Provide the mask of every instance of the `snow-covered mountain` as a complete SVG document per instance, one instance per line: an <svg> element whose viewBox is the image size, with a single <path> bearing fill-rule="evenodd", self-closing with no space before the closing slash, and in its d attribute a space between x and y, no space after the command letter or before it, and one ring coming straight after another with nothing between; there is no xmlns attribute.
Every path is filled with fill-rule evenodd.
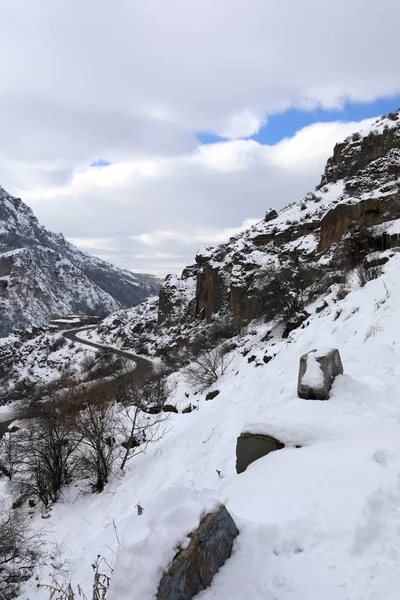
<svg viewBox="0 0 400 600"><path fill-rule="evenodd" d="M108 316L97 330L97 338L104 343L116 344L123 347L168 356L173 352L184 355L189 347L200 343L207 329L229 337L234 329L257 319L272 320L276 315L280 298L290 298L295 287L298 294L314 279L314 293L322 293L334 280L341 281L347 272L370 253L400 246L400 111L378 119L369 129L354 134L335 147L333 155L328 161L320 184L301 201L293 203L279 212L268 210L264 220L215 248L202 248L196 255L195 263L185 269L180 277L168 276L161 288L158 301L151 299L135 308ZM276 280L276 271L286 278L286 282Z"/></svg>
<svg viewBox="0 0 400 600"><path fill-rule="evenodd" d="M106 314L124 307L132 306L157 292L159 285L157 279L151 276L136 274L125 271L81 251L66 241L62 235L49 232L39 224L31 209L20 200L9 195L4 189L0 188L0 336L5 336L14 328L24 328L31 325L41 326L47 323L51 314L90 313Z"/></svg>
<svg viewBox="0 0 400 600"><path fill-rule="evenodd" d="M265 220L214 249L202 249L180 277L167 277L159 296L107 317L95 331L85 334L101 344L136 350L167 359L176 356L178 368L167 378L171 390L167 402L176 408L158 438L129 462L123 474L118 469L101 494L87 495L84 480L65 487L61 500L43 515L39 505L30 509L31 527L39 529L46 517L43 545L52 557L21 589L21 599L48 600L49 591L35 584L71 585L74 591L92 594L93 563L100 554L102 569L112 576L108 600L151 600L156 597L159 580L179 547L187 548L189 534L213 499L226 505L239 530L231 556L215 577L210 587L198 594L201 600L345 600L393 600L398 597L400 541L400 400L399 304L400 288L400 112L378 120L369 130L357 133L336 146L317 189L278 214L268 210ZM297 396L298 359L310 349L338 348L345 372L336 378L328 401L304 400ZM273 436L285 446L250 464L244 473L236 473L236 442L242 431ZM195 383L180 365L216 346L225 355L226 369L208 389ZM10 486L3 476L0 488L6 506L10 504ZM57 359L65 361L68 345ZM32 349L18 358L23 364Z"/></svg>

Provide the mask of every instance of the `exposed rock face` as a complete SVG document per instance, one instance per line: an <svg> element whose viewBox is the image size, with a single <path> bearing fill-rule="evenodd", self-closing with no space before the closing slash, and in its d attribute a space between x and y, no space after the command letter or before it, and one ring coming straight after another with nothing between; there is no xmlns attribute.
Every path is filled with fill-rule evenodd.
<svg viewBox="0 0 400 600"><path fill-rule="evenodd" d="M298 379L298 396L303 399L316 400L325 400L329 399L329 392L336 376L343 373L343 367L338 349L333 349L323 355L315 350L313 350L308 353L301 356Z"/></svg>
<svg viewBox="0 0 400 600"><path fill-rule="evenodd" d="M79 250L65 240L62 235L49 232L39 224L31 209L19 199L13 197L0 187L0 277L2 281L0 288L0 337L6 335L14 328L25 328L32 325L41 326L46 325L51 313L65 314L72 313L97 313L104 315L123 307L133 306L148 296L157 292L159 288L158 280L151 276L136 275L118 268Z"/></svg>
<svg viewBox="0 0 400 600"><path fill-rule="evenodd" d="M168 570L162 577L157 594L157 600L190 600L201 591L210 585L214 576L230 556L234 540L239 533L234 521L223 504L217 510L207 515L196 530L190 535L191 539L188 547L177 554Z"/></svg>
<svg viewBox="0 0 400 600"><path fill-rule="evenodd" d="M162 340L168 340L163 349L156 349L163 356L183 354L185 348L201 346L208 334L215 331L220 323L227 334L257 318L267 321L275 318L288 320L304 310L309 297L293 311L279 312L279 306L271 306L274 287L273 269L279 275L286 273L293 275L292 286L283 297L297 296L299 290L295 288L296 272L318 270L324 279L322 289L328 289L334 281L328 277L336 274L336 282L340 268L353 268L369 253L400 246L400 113L378 119L368 130L353 135L335 147L333 157L328 160L321 184L316 190L277 213L273 209L266 212L264 219L247 230L232 237L229 241L214 248L202 248L197 255L195 264L183 270L181 277L169 277L161 288L158 317L158 331L163 328ZM129 336L133 331L122 325L120 334ZM305 297L313 284L306 283ZM289 323L285 334L297 323Z"/></svg>
<svg viewBox="0 0 400 600"><path fill-rule="evenodd" d="M397 127L383 128L381 132L377 129L371 131L370 135L362 136L356 134L344 142L336 144L333 152L333 156L328 160L325 171L318 189L329 183L342 179L353 176L373 162L385 156L394 148L398 148L400 143L400 129ZM395 120L399 120L398 112Z"/></svg>
<svg viewBox="0 0 400 600"><path fill-rule="evenodd" d="M396 218L400 218L400 195L391 195L384 198L371 198L350 204L339 204L325 215L321 221L321 228L320 241L318 247L318 252L324 251L334 242L338 242L351 226L370 226L379 224Z"/></svg>
<svg viewBox="0 0 400 600"><path fill-rule="evenodd" d="M274 451L284 448L284 444L275 438L271 436L253 433L243 433L237 438L236 455L236 470L238 474L244 472L251 463L265 456Z"/></svg>
<svg viewBox="0 0 400 600"><path fill-rule="evenodd" d="M225 307L227 302L228 292L222 273L207 263L199 271L197 276L196 299L196 316L200 319L209 320L214 313Z"/></svg>
<svg viewBox="0 0 400 600"><path fill-rule="evenodd" d="M241 325L259 317L271 318L266 313L266 291L268 280L265 275L268 264L279 264L294 268L300 262L317 261L321 252L328 253L333 244L340 243L344 235L354 227L371 227L400 218L400 187L398 181L400 174L400 119L398 113L378 120L370 131L354 135L335 147L333 155L328 161L320 186L301 201L284 209L278 215L273 209L268 210L263 220L249 230L230 239L229 243L200 251L196 257L197 268L191 267L185 270L181 281L189 282L194 279L196 283L194 298L195 309L190 312L194 321L211 321L216 315L229 314L237 325ZM398 243L399 233L391 235L380 232L380 248L391 247ZM162 313L159 324L168 322L167 310L161 302ZM176 307L179 301L177 294L168 297L168 302Z"/></svg>

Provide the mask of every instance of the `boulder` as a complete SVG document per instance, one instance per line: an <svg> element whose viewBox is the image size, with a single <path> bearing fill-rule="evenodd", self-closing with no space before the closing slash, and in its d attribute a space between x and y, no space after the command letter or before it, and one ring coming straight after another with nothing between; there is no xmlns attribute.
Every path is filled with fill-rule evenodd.
<svg viewBox="0 0 400 600"><path fill-rule="evenodd" d="M208 514L203 520L198 527L190 536L191 540L187 548L180 550L173 560L167 571L162 576L156 596L157 600L189 600L210 585L214 576L230 556L234 540L239 532L234 521L224 505L220 505L217 510Z"/></svg>
<svg viewBox="0 0 400 600"><path fill-rule="evenodd" d="M212 400L220 393L219 390L215 390L208 393L207 394L205 400L206 398L206 401Z"/></svg>
<svg viewBox="0 0 400 600"><path fill-rule="evenodd" d="M268 222L278 217L278 214L276 210L274 209L268 209L266 212L264 219L265 222Z"/></svg>
<svg viewBox="0 0 400 600"><path fill-rule="evenodd" d="M242 473L247 469L248 465L271 452L284 448L284 444L272 436L245 432L240 435L237 440L236 453L236 469L237 473Z"/></svg>
<svg viewBox="0 0 400 600"><path fill-rule="evenodd" d="M172 405L168 404L165 404L162 409L163 412L169 412L178 413L178 411L176 407Z"/></svg>
<svg viewBox="0 0 400 600"><path fill-rule="evenodd" d="M300 398L314 400L325 400L329 399L329 391L336 376L343 373L343 368L339 352L336 348L323 352L319 352L315 349L301 356L298 379L298 395Z"/></svg>

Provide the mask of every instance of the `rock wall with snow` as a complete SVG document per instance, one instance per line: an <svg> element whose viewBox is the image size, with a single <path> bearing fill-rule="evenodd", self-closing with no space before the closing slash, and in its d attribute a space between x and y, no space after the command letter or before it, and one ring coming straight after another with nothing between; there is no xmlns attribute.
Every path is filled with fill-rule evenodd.
<svg viewBox="0 0 400 600"><path fill-rule="evenodd" d="M286 207L277 214L275 210L268 210L264 220L215 248L203 248L197 253L194 264L185 268L180 277L169 276L162 285L158 302L106 320L99 329L100 338L134 348L140 339L141 348L146 340L162 354L162 338L169 353L186 345L196 329L204 331L208 324L221 325L224 319L239 327L256 318L271 319L277 314L270 297L275 294L270 277L274 269L286 269L301 276L300 269L310 272L314 268L317 280L325 273L343 272L345 268L355 267L353 262L372 252L400 246L400 111L387 116L379 118L369 129L354 134L335 146L332 157L328 160L320 185L302 200Z"/></svg>

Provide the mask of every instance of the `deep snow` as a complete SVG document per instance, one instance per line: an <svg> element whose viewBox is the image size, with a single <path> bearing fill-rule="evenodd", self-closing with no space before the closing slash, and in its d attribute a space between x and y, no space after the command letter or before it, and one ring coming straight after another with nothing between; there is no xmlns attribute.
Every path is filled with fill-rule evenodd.
<svg viewBox="0 0 400 600"><path fill-rule="evenodd" d="M234 352L229 370L213 388L221 392L212 402L189 388L182 374L175 375L176 387L168 402L182 408L190 403L198 408L189 414L172 414L165 437L129 462L126 474L114 478L101 495L82 495L77 485L66 491L64 500L54 507L45 523L47 544L56 541L63 546L62 557L69 560L69 577L75 587L79 583L90 597L92 577L91 565L99 553L112 565L117 561L113 585L119 594L111 592L110 600L143 600L154 597L160 575L175 551L207 506L209 496L225 502L240 531L231 557L214 579L212 586L199 595L199 599L262 600L359 600L364 599L397 600L400 586L400 393L400 321L398 314L400 291L400 254L395 254L385 266L385 274L361 289L354 282L350 294L338 301L335 291L325 298L329 306L309 318L304 328L293 331L285 341L277 334L268 342L261 341L269 326L253 324ZM309 350L328 346L340 349L344 372L334 383L329 401L305 401L296 397L299 357ZM253 463L240 476L235 473L236 438L244 429L267 433L282 440L288 446ZM43 599L49 597L33 578L23 588L22 599ZM146 538L147 527L160 535L162 552L154 553L154 541ZM50 564L38 574L40 583L49 582L52 571ZM128 582L124 575L130 564L135 578ZM258 358L250 364L243 351L248 350ZM267 365L261 362L265 353L276 356ZM44 524L39 514L33 515L32 525ZM143 507L143 515L138 515L137 504ZM175 485L184 487L177 496Z"/></svg>

